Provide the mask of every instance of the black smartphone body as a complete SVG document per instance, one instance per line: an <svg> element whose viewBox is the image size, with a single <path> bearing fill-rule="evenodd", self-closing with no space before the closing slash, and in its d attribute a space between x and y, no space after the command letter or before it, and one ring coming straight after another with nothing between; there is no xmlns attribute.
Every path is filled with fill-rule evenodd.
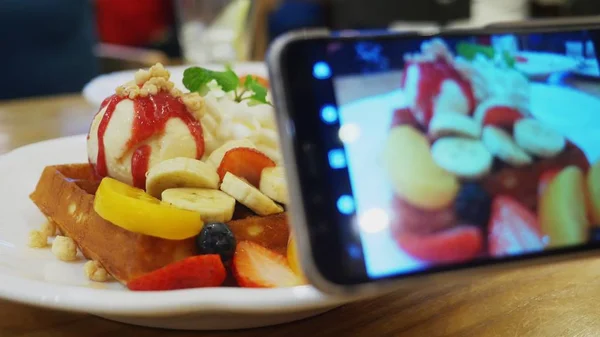
<svg viewBox="0 0 600 337"><path fill-rule="evenodd" d="M600 247L600 170L600 69L596 58L600 29L586 26L557 28L539 27L440 31L432 33L374 31L352 32L305 31L287 34L274 42L267 56L290 195L291 224L300 247L301 264L309 280L320 289L329 293L364 294L451 277L472 277L482 272L594 255Z"/></svg>

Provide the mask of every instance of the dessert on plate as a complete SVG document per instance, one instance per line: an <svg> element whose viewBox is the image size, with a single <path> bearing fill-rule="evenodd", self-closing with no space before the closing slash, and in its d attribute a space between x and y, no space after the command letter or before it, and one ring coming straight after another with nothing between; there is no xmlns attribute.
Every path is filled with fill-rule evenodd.
<svg viewBox="0 0 600 337"><path fill-rule="evenodd" d="M305 280L298 268L294 241L290 234L285 207L288 199L272 107L269 101L268 80L250 74L240 78L231 68L219 71L193 67L186 70L183 81L188 93L175 88L168 71L159 63L147 70L139 70L131 81L116 88L114 95L106 98L92 121L87 139L88 163L66 163L45 168L30 198L48 219L43 228L30 233L30 247L46 247L52 236L52 252L62 261L76 260L78 250L88 259L83 272L93 281L105 281L114 278L132 290L169 290L187 288L229 286L252 287L286 287L304 284Z"/></svg>
<svg viewBox="0 0 600 337"><path fill-rule="evenodd" d="M384 150L388 175L393 187L391 231L399 247L415 258L431 264L468 261L484 257L501 257L587 243L592 224L598 224L598 173L600 162L590 164L583 151L557 131L534 118L529 105L529 79L514 68L514 61L509 55L497 53L484 46L462 43L457 46L457 55L439 38L424 43L419 53L407 55L401 85L408 106L395 111Z"/></svg>

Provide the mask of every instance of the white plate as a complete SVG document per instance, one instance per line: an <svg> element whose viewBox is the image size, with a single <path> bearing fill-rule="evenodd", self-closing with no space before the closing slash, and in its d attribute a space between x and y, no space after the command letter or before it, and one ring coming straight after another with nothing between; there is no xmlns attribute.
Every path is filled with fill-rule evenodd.
<svg viewBox="0 0 600 337"><path fill-rule="evenodd" d="M48 249L32 249L27 247L28 232L39 227L46 220L28 197L35 187L43 168L50 164L86 162L85 135L47 141L23 147L0 157L0 187L4 192L0 196L0 297L6 299L49 308L88 313L114 320L144 326L178 329L233 329L257 327L288 322L316 315L351 301L347 299L328 297L310 286L274 289L215 288L196 289L160 292L131 292L116 282L104 284L87 281L83 273L84 258L70 264L57 260Z"/></svg>
<svg viewBox="0 0 600 337"><path fill-rule="evenodd" d="M568 72L575 71L581 63L573 58L558 54L534 52L520 52L516 54L517 57L523 57L527 60L523 62L517 62L515 66L516 68L525 74L532 77L545 76L558 72Z"/></svg>
<svg viewBox="0 0 600 337"><path fill-rule="evenodd" d="M114 72L98 76L85 85L82 94L89 102L95 106L99 106L105 98L113 94L116 87L134 79L134 75L137 70L125 70L127 71ZM231 66L238 74L254 74L263 76L267 76L267 69L263 62L248 62L246 63L236 63ZM184 69L195 65L165 67L171 72L171 79L180 90L186 90L182 83ZM211 64L212 65L202 65L202 67L215 70L222 70L224 66Z"/></svg>

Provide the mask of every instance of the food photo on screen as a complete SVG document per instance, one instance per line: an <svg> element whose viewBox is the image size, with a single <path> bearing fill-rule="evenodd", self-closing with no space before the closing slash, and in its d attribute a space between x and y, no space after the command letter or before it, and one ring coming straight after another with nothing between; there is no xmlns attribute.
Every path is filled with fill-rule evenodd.
<svg viewBox="0 0 600 337"><path fill-rule="evenodd" d="M573 54L567 37L548 34L522 36L513 35L470 38L409 38L384 42L380 45L343 46L335 50L338 55L355 53L352 60L360 65L348 65L347 73L334 70L334 86L340 121L339 135L344 147L367 271L372 278L425 271L433 267L477 261L489 261L566 248L581 247L594 241L594 227L600 223L600 81L589 79L600 75L597 69L579 77L577 73L589 52L591 42L583 41L581 57Z"/></svg>

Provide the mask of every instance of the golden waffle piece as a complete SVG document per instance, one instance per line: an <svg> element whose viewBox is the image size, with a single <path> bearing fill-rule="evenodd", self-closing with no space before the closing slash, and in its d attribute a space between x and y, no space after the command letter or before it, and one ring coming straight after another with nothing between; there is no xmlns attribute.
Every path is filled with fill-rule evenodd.
<svg viewBox="0 0 600 337"><path fill-rule="evenodd" d="M246 240L255 242L260 245L277 252L285 256L287 251L287 245L289 237L288 215L284 212L267 216L261 216L253 215L234 220L227 222L228 227L230 228L238 242Z"/></svg>
<svg viewBox="0 0 600 337"><path fill-rule="evenodd" d="M100 262L107 271L116 279L122 283L176 261L195 254L195 243L193 238L182 240L167 240L128 231L117 226L101 218L93 209L94 195L100 181L94 174L93 168L88 164L68 164L46 167L43 172L34 191L30 196L31 199L50 221L54 222L62 234L71 238L75 241L86 258Z"/></svg>
<svg viewBox="0 0 600 337"><path fill-rule="evenodd" d="M88 164L64 164L66 165L49 166L44 169L36 187L30 198L48 219L48 221L55 223L60 233L73 239L86 258L97 261L116 279L122 283L167 265L196 253L194 238L183 240L168 240L128 231L101 218L93 209L94 195L100 183L100 179L95 176L92 166ZM237 241L250 240L284 255L286 254L289 231L287 214L283 213L262 217L258 216L239 204L232 220L227 222Z"/></svg>

